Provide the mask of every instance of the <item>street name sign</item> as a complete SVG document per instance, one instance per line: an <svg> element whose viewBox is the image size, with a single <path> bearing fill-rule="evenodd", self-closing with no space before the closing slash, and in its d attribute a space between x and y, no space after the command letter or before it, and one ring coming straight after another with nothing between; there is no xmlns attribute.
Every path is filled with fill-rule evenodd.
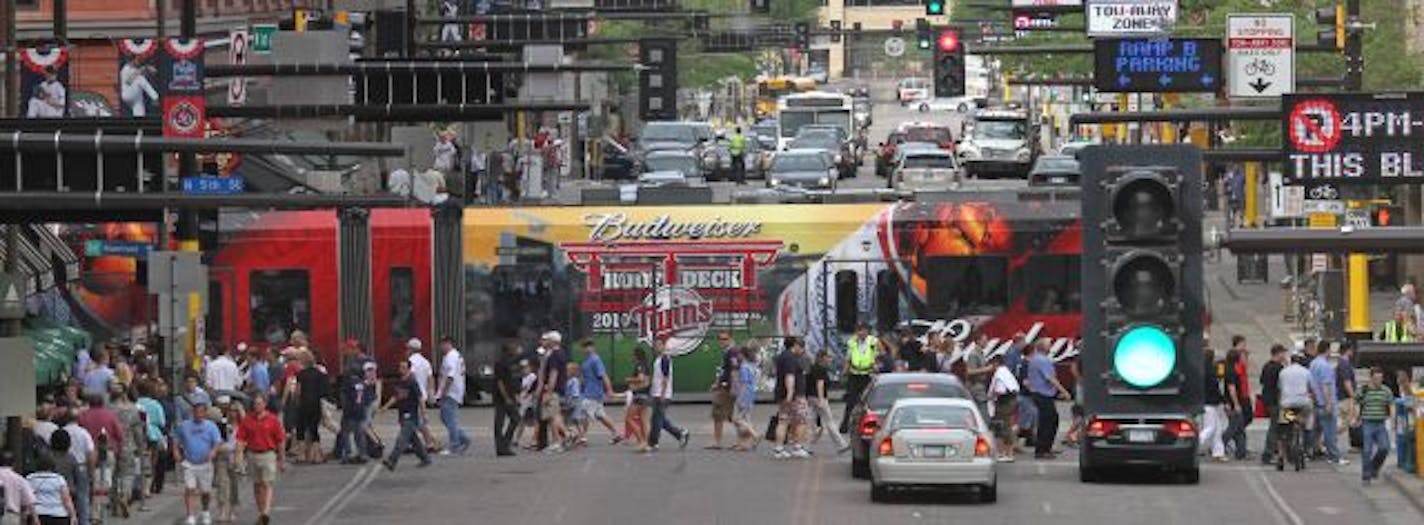
<svg viewBox="0 0 1424 525"><path fill-rule="evenodd" d="M279 27L275 24L254 24L252 27L252 32L251 51L260 54L270 54L272 47L272 39Z"/></svg>
<svg viewBox="0 0 1424 525"><path fill-rule="evenodd" d="M1386 94L1287 94L1282 96L1282 128L1284 132L1284 175L1289 182L1329 182L1339 184L1417 184L1424 181L1424 143L1417 138L1424 133L1424 92Z"/></svg>
<svg viewBox="0 0 1424 525"><path fill-rule="evenodd" d="M1175 24L1178 14L1178 0L1089 0L1086 5L1087 33L1089 37L1117 37L1155 35L1167 34Z"/></svg>
<svg viewBox="0 0 1424 525"><path fill-rule="evenodd" d="M187 194L208 195L226 195L243 193L245 189L245 178L238 176L217 177L213 176L196 176L182 178L182 191Z"/></svg>
<svg viewBox="0 0 1424 525"><path fill-rule="evenodd" d="M1253 14L1249 15L1229 15L1227 23L1228 96L1232 98L1275 98L1295 90L1293 16L1289 14Z"/></svg>
<svg viewBox="0 0 1424 525"><path fill-rule="evenodd" d="M1222 43L1220 39L1193 38L1123 38L1119 39L1099 39L1094 41L1095 62L1094 85L1100 92L1215 92L1219 87L1221 76Z"/></svg>

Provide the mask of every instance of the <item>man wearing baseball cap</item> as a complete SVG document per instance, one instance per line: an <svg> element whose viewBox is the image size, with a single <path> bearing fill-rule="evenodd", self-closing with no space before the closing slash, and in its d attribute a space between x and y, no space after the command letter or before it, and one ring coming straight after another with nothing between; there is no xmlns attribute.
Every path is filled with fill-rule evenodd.
<svg viewBox="0 0 1424 525"><path fill-rule="evenodd" d="M420 339L412 337L407 343L408 359L410 364L411 376L418 386L421 396L418 413L417 426L424 439L423 443L430 449L434 450L443 448L430 430L425 410L427 405L431 400L430 395L434 388L430 385L433 375L433 368L431 363L423 354L423 345Z"/></svg>
<svg viewBox="0 0 1424 525"><path fill-rule="evenodd" d="M539 432L540 444L545 452L556 453L565 450L561 442L567 435L563 425L560 390L567 380L569 357L567 353L562 347L562 338L559 332L551 330L543 334L541 340L546 352L541 362L538 374L539 382L536 390L539 394L540 406L540 427ZM550 437L560 440L550 444ZM555 435L549 436L550 430Z"/></svg>

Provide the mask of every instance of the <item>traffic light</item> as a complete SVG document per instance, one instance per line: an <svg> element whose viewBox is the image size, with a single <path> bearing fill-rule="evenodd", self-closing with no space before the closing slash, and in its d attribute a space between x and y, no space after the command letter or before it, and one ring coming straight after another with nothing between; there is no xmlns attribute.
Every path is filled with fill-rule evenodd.
<svg viewBox="0 0 1424 525"><path fill-rule="evenodd" d="M1346 7L1344 1L1337 1L1334 6L1316 9L1315 20L1320 27L1317 40L1319 45L1333 48L1337 50L1344 50L1346 43L1346 23L1348 19L1346 12Z"/></svg>
<svg viewBox="0 0 1424 525"><path fill-rule="evenodd" d="M645 67L639 73L640 119L646 121L677 120L677 95L678 85L677 54L677 40L669 38L646 38L639 41L640 55L640 64Z"/></svg>
<svg viewBox="0 0 1424 525"><path fill-rule="evenodd" d="M917 48L924 50L928 50L932 48L934 36L932 28L928 20L923 18L916 19L917 43Z"/></svg>
<svg viewBox="0 0 1424 525"><path fill-rule="evenodd" d="M945 0L926 0L925 7L925 14L928 16L943 16L945 13Z"/></svg>
<svg viewBox="0 0 1424 525"><path fill-rule="evenodd" d="M1203 375L1203 290L1201 236L1202 201L1200 151L1190 145L1093 147L1083 151L1082 267L1083 341L1080 356L1083 377L1095 379L1083 382L1085 406L1095 413L1193 413L1201 408Z"/></svg>
<svg viewBox="0 0 1424 525"><path fill-rule="evenodd" d="M795 44L799 49L806 50L810 48L810 28L808 22L797 22L794 27L795 35Z"/></svg>
<svg viewBox="0 0 1424 525"><path fill-rule="evenodd" d="M1377 227L1404 226L1404 210L1403 206L1381 205L1372 210L1371 217L1371 225Z"/></svg>
<svg viewBox="0 0 1424 525"><path fill-rule="evenodd" d="M765 14L770 13L770 0L749 0L749 5L750 11L754 13Z"/></svg>
<svg viewBox="0 0 1424 525"><path fill-rule="evenodd" d="M956 31L949 29L944 29L939 32L935 40L934 69L934 94L936 98L947 98L964 96L966 92L965 50Z"/></svg>

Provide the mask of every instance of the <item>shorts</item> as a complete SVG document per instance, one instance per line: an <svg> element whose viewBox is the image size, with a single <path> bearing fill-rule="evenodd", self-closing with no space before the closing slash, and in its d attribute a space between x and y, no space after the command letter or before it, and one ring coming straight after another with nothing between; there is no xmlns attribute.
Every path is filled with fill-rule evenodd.
<svg viewBox="0 0 1424 525"><path fill-rule="evenodd" d="M542 403L539 416L541 420L547 421L552 419L555 415L561 413L561 400L558 394L551 393Z"/></svg>
<svg viewBox="0 0 1424 525"><path fill-rule="evenodd" d="M322 411L321 407L318 403L317 405L304 405L298 407L295 434L296 439L306 441L319 441L319 431L322 421Z"/></svg>
<svg viewBox="0 0 1424 525"><path fill-rule="evenodd" d="M649 394L645 392L639 392L635 394L633 401L635 405L644 406L651 406L651 398Z"/></svg>
<svg viewBox="0 0 1424 525"><path fill-rule="evenodd" d="M271 485L276 483L278 471L276 452L270 452L252 453L249 454L249 469L254 482Z"/></svg>
<svg viewBox="0 0 1424 525"><path fill-rule="evenodd" d="M814 415L810 408L810 406L805 398L796 398L790 401L782 401L779 406L778 419L789 424L805 424L814 420Z"/></svg>
<svg viewBox="0 0 1424 525"><path fill-rule="evenodd" d="M590 399L582 399L577 410L584 419L595 420L600 420L607 419L606 411L603 402Z"/></svg>
<svg viewBox="0 0 1424 525"><path fill-rule="evenodd" d="M181 464L185 488L189 490L195 490L201 493L211 493L214 479L214 467L212 463L200 464L193 464L184 460Z"/></svg>
<svg viewBox="0 0 1424 525"><path fill-rule="evenodd" d="M734 409L734 399L729 390L719 386L714 389L712 393L712 405L711 416L714 421L731 421Z"/></svg>
<svg viewBox="0 0 1424 525"><path fill-rule="evenodd" d="M1011 395L1002 395L994 401L994 414L991 420L990 427L996 437L1002 442L1011 442L1013 438L1013 424L1017 403L1017 397Z"/></svg>

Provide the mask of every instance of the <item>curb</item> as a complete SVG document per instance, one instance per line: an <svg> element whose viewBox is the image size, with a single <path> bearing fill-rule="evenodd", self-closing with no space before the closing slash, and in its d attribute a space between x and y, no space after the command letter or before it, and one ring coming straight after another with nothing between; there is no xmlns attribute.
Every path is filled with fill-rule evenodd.
<svg viewBox="0 0 1424 525"><path fill-rule="evenodd" d="M1382 475L1395 489L1403 495L1418 512L1424 513L1424 480L1416 481L1412 483L1403 479L1410 474L1398 472L1396 469ZM1412 488L1411 484L1417 484L1419 488Z"/></svg>

